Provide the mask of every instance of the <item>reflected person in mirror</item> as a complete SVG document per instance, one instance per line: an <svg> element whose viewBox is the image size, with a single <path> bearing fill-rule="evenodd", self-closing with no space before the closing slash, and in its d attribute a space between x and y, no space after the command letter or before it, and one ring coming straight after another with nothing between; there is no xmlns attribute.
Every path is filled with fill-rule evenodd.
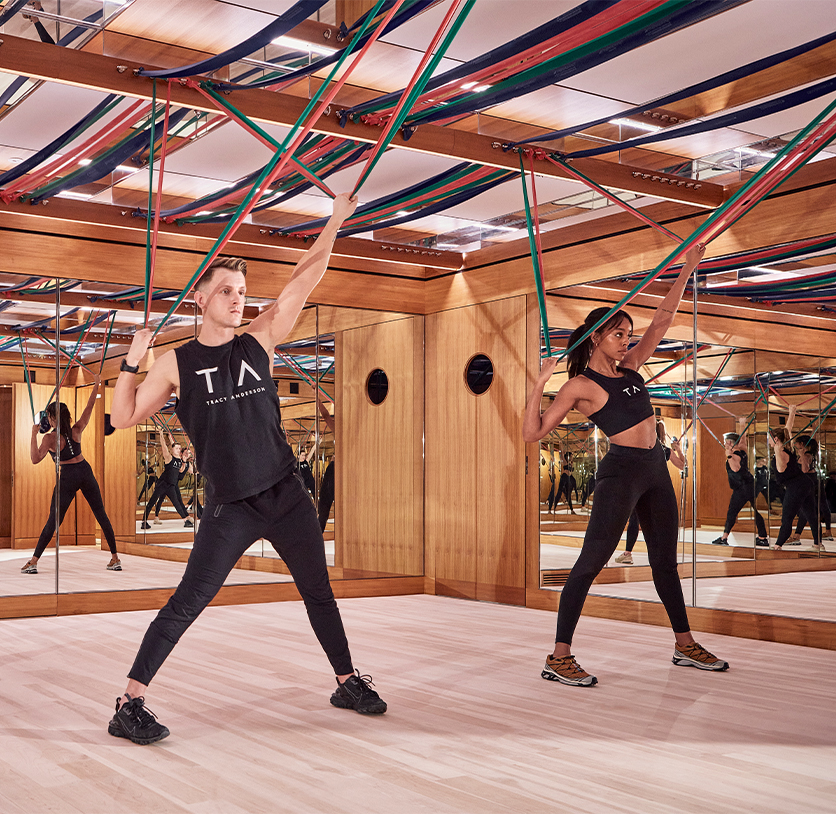
<svg viewBox="0 0 836 814"><path fill-rule="evenodd" d="M106 567L112 571L121 571L122 567L117 551L113 528L105 510L100 489L90 464L82 454L82 435L90 421L100 386L100 378L97 374L86 406L78 420L74 424L66 404L51 402L45 410L50 430L38 444L37 436L41 430L40 423L33 425L30 442L30 458L33 464L38 464L49 454L54 462L57 454L60 461L60 482L54 487L48 520L41 532L33 555L20 571L26 574L37 574L38 561L63 520L78 491L82 493L94 514L111 552L111 558ZM58 498L58 518L56 524L56 494Z"/></svg>
<svg viewBox="0 0 836 814"><path fill-rule="evenodd" d="M158 357L139 386L134 379L154 335L147 328L137 331L113 393L112 423L125 428L146 420L176 394L179 421L193 444L206 486L206 506L182 580L173 595L149 626L129 673L126 691L119 699L107 732L141 745L167 738L169 732L144 705L145 690L182 635L214 597L241 556L256 540L267 538L288 567L305 604L310 623L336 675L337 686L330 699L332 705L367 714L385 713L386 704L372 688L371 680L354 669L341 617L329 582L323 539L314 509L296 469L296 458L282 431L279 398L271 377L275 347L290 334L306 301L326 271L338 228L355 210L357 201L344 194L335 197L333 214L317 239L301 258L277 300L240 332L246 298L246 262L239 258L219 258L209 265L195 286L194 299L203 316L198 338Z"/></svg>
<svg viewBox="0 0 836 814"><path fill-rule="evenodd" d="M320 483L318 510L318 517L321 530L325 532L335 498L335 454L328 463ZM335 415L330 412L324 402L318 389L316 389L316 396L319 412L326 426L326 431L330 431L335 439Z"/></svg>
<svg viewBox="0 0 836 814"><path fill-rule="evenodd" d="M804 518L810 525L813 538L813 548L821 549L820 527L814 494L813 484L803 471L797 455L793 449L791 430L796 411L795 404L789 407L789 418L786 426L769 429L768 440L773 450L777 482L785 489L782 504L781 525L774 549L781 550L791 535L794 520L797 515Z"/></svg>
<svg viewBox="0 0 836 814"><path fill-rule="evenodd" d="M729 486L732 489L723 533L711 543L718 545L729 545L728 538L737 520L739 513L747 504L751 504L754 514L757 531L755 546L769 547L768 535L763 517L757 510L755 480L748 467L748 448L745 418L737 418L737 431L723 434L723 442L726 459L725 465Z"/></svg>
<svg viewBox="0 0 836 814"><path fill-rule="evenodd" d="M726 670L729 665L695 642L690 630L677 566L678 502L657 433L655 415L648 392L638 369L649 359L671 325L686 284L705 252L700 244L688 250L683 267L638 343L630 347L633 329L631 316L619 309L568 355L569 379L543 414L539 411L543 390L554 372L557 358L546 359L528 401L523 423L524 441L535 442L556 428L575 408L602 430L610 442L610 449L598 467L595 498L581 552L561 593L555 647L540 675L546 679L576 686L593 686L598 679L581 668L571 651L573 635L591 584L614 552L634 507L644 532L654 584L671 622L676 640L672 663L711 671ZM568 339L571 348L609 312L608 307L594 309Z"/></svg>
<svg viewBox="0 0 836 814"><path fill-rule="evenodd" d="M176 442L169 432L169 444L166 444L165 431L160 431L159 435L164 467L155 485L154 490L146 505L140 529L146 530L152 528L148 521L150 514L154 513L153 523L159 525L163 522L158 518L164 499L167 497L178 514L184 521L184 528L193 528L193 523L183 503L179 487L179 482L187 468L187 463L183 459L182 445Z"/></svg>

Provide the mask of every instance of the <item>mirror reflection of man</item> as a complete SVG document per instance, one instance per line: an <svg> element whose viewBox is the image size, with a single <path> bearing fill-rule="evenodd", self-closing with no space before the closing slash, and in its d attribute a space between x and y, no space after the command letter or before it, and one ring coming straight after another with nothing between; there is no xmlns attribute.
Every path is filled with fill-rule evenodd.
<svg viewBox="0 0 836 814"><path fill-rule="evenodd" d="M318 516L321 529L324 533L335 498L335 453L328 464L322 477L319 494ZM318 390L316 394L318 408L328 431L335 435L335 416L328 409Z"/></svg>
<svg viewBox="0 0 836 814"><path fill-rule="evenodd" d="M298 464L299 472L306 488L313 499L315 492L315 481L308 458L309 456L309 451L302 448L299 453Z"/></svg>
<svg viewBox="0 0 836 814"><path fill-rule="evenodd" d="M194 288L194 300L202 315L199 337L157 357L138 387L134 377L154 335L147 328L137 331L114 389L112 416L114 427L131 427L158 411L174 393L178 398L176 415L194 446L206 487L206 507L181 581L175 592L148 628L128 677L128 684L108 728L109 733L143 745L168 737L169 733L144 706L145 690L181 636L214 597L244 552L257 540L267 538L288 567L305 604L309 620L338 680L330 704L368 714L385 712L386 706L367 678L354 670L340 614L329 582L322 536L314 509L297 474L295 456L282 431L279 399L271 378L275 347L287 338L311 292L325 274L338 228L354 211L357 201L341 194L335 198L333 214L312 246L304 253L277 300L240 333L246 296L246 262L239 258L219 258L209 264Z"/></svg>
<svg viewBox="0 0 836 814"><path fill-rule="evenodd" d="M163 501L168 498L177 513L184 521L184 528L193 528L193 523L183 503L179 487L179 482L187 468L182 456L182 445L175 441L173 437L169 432L169 444L166 443L165 431L160 431L159 437L164 466L155 486L154 490L146 505L141 526L143 530L150 529L149 517L152 511L154 515L153 523L158 525L162 523L159 516Z"/></svg>

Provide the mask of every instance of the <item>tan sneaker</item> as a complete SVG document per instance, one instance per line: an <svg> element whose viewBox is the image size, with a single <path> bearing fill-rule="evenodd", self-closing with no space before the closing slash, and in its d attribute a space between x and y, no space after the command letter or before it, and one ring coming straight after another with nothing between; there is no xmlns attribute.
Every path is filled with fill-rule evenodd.
<svg viewBox="0 0 836 814"><path fill-rule="evenodd" d="M699 669L714 671L724 671L729 669L729 663L719 659L696 642L686 645L676 645L672 662L677 665L682 666L693 666Z"/></svg>
<svg viewBox="0 0 836 814"><path fill-rule="evenodd" d="M597 684L597 678L583 670L572 655L558 658L548 654L545 665L540 676L546 680L555 681L574 686L591 686Z"/></svg>
<svg viewBox="0 0 836 814"><path fill-rule="evenodd" d="M626 564L633 564L632 553L625 551L620 555L616 557L614 561L617 563Z"/></svg>

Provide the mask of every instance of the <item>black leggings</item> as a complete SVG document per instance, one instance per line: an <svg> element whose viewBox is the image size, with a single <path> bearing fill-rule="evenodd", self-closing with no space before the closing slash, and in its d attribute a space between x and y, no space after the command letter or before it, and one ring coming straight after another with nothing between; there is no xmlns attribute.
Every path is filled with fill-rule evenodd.
<svg viewBox="0 0 836 814"><path fill-rule="evenodd" d="M77 463L62 465L60 471L60 482L54 487L49 517L39 537L33 556L39 558L48 545L55 533L56 528L55 507L55 496L58 491L60 509L58 527L63 520L79 489L92 510L113 556L117 555L114 531L105 510L100 490L91 467L85 459Z"/></svg>
<svg viewBox="0 0 836 814"><path fill-rule="evenodd" d="M755 503L754 484L750 483L739 486L733 490L731 495L724 530L724 534L728 535L731 531L736 522L738 516L740 512L747 503L751 503L754 513L758 536L761 538L767 538L767 532L764 520L761 514L757 511Z"/></svg>
<svg viewBox="0 0 836 814"><path fill-rule="evenodd" d="M817 475L810 478L813 488L813 493L814 501L818 501L818 515L820 520L824 523L828 536L832 536L832 514L824 489L820 485ZM807 524L807 519L800 515L796 527L795 532L799 537Z"/></svg>
<svg viewBox="0 0 836 814"><path fill-rule="evenodd" d="M794 519L797 515L809 522L815 544L820 543L820 524L816 507L813 484L807 476L802 474L785 483L785 491L782 503L782 514L780 531L775 545L781 548L792 532Z"/></svg>
<svg viewBox="0 0 836 814"><path fill-rule="evenodd" d="M334 461L332 460L327 466L320 485L318 512L318 516L320 528L324 532L334 502L335 494L335 480Z"/></svg>
<svg viewBox="0 0 836 814"><path fill-rule="evenodd" d="M182 580L172 596L149 626L128 677L145 685L149 683L183 634L214 597L237 562L251 544L263 537L268 540L288 567L305 604L311 625L336 674L344 676L353 672L349 649L340 615L328 578L322 534L318 526L316 512L300 477L292 472L269 489L251 497L226 504L207 503Z"/></svg>
<svg viewBox="0 0 836 814"><path fill-rule="evenodd" d="M654 584L676 634L690 631L677 565L678 502L669 474L663 448L658 444L649 450L611 444L610 449L599 465L596 482L596 499L593 505L582 549L561 593L557 625L556 642L570 644L588 592L595 578L609 560L617 546L622 532L634 507L645 538Z"/></svg>
<svg viewBox="0 0 836 814"><path fill-rule="evenodd" d="M554 503L555 506L560 502L561 496L565 494L567 502L570 512L573 512L572 498L571 493L572 485L572 481L569 475L563 473L560 477L557 494Z"/></svg>
<svg viewBox="0 0 836 814"><path fill-rule="evenodd" d="M156 475L150 475L145 477L146 478L139 496L137 502L141 502L147 491L150 494L157 480Z"/></svg>
<svg viewBox="0 0 836 814"><path fill-rule="evenodd" d="M626 532L626 543L625 550L628 552L632 552L638 537L639 529L639 523L638 516L634 508L630 516Z"/></svg>
<svg viewBox="0 0 836 814"><path fill-rule="evenodd" d="M183 504L178 485L159 480L156 485L152 494L146 506L142 522L146 522L149 515L153 510L157 517L163 501L167 496L181 518L185 518L189 515Z"/></svg>
<svg viewBox="0 0 836 814"><path fill-rule="evenodd" d="M555 490L556 486L554 478L550 478L550 489L547 500L548 510L551 511L554 505L555 501Z"/></svg>

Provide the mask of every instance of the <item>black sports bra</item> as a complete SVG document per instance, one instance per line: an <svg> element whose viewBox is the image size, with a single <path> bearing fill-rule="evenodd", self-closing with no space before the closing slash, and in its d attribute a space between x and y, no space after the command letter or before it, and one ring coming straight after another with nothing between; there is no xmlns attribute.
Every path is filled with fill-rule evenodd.
<svg viewBox="0 0 836 814"><path fill-rule="evenodd" d="M64 462L81 455L81 442L73 440L71 436L64 435L58 436L56 432L56 443L60 446L60 438L64 437L65 443L64 448L60 450L60 461ZM50 454L53 460L55 460L55 452L50 450Z"/></svg>
<svg viewBox="0 0 836 814"><path fill-rule="evenodd" d="M617 370L623 375L616 377L606 376L588 368L581 374L602 387L608 393L608 400L602 408L588 416L607 436L611 437L635 426L655 414L643 379L639 373L629 368L618 367Z"/></svg>

